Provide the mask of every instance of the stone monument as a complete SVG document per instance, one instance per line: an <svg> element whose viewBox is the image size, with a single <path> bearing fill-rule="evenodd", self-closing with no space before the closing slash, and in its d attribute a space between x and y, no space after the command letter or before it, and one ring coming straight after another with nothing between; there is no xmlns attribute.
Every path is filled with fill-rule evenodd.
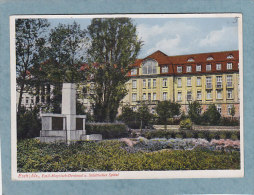
<svg viewBox="0 0 254 195"><path fill-rule="evenodd" d="M101 140L103 135L99 134L86 135L85 125L86 115L76 115L76 85L72 83L63 83L62 92L62 114L45 113L41 114L42 122L42 129L40 132L40 136L39 138L41 142L49 143L52 142L65 142L68 144L78 141L83 140Z"/></svg>

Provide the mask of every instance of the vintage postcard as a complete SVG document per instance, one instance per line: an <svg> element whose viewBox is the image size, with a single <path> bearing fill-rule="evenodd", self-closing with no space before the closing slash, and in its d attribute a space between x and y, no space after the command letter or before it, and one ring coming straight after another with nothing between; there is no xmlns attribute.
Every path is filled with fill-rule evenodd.
<svg viewBox="0 0 254 195"><path fill-rule="evenodd" d="M76 180L121 179L194 178L211 178L244 177L243 121L243 59L242 36L242 15L237 13L230 14L139 14L105 15L18 15L10 17L11 89L11 112L12 180Z"/></svg>

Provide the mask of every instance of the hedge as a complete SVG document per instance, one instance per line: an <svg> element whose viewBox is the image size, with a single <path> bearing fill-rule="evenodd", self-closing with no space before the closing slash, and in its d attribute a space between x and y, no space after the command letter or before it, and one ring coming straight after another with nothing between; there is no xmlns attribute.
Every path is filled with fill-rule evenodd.
<svg viewBox="0 0 254 195"><path fill-rule="evenodd" d="M217 131L191 130L170 131L165 130L155 130L153 131L149 131L142 134L142 136L148 139L155 138L165 138L169 139L170 138L203 138L209 141L212 139L225 139L240 140L240 132L238 131Z"/></svg>
<svg viewBox="0 0 254 195"><path fill-rule="evenodd" d="M110 139L117 138L128 137L129 133L126 125L125 124L107 123L89 123L91 124L86 124L86 130L88 135L91 134L102 134L103 139Z"/></svg>

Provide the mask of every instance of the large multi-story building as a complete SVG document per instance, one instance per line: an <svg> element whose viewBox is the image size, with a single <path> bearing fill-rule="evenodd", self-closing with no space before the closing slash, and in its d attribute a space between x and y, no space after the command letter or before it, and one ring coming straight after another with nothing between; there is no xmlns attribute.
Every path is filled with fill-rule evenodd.
<svg viewBox="0 0 254 195"><path fill-rule="evenodd" d="M206 110L210 104L215 104L221 115L226 117L230 116L231 110L234 105L235 109L235 117L239 117L240 113L240 92L239 61L239 51L226 51L220 52L195 54L176 56L169 56L160 51L157 51L143 59L138 59L133 66L129 74L130 79L127 83L128 95L124 98L123 103L132 106L134 110L139 106L141 101L146 101L149 105L152 112L154 112L157 101L170 100L179 103L183 111L187 112L189 103L196 100L199 101L202 107L202 111Z"/></svg>
<svg viewBox="0 0 254 195"><path fill-rule="evenodd" d="M126 84L126 86L128 93L122 102L131 106L135 110L137 109L141 102L145 101L149 105L151 112L155 112L155 108L158 102L158 101L169 100L179 103L183 111L187 112L189 103L196 100L199 101L202 107L202 113L206 110L210 104L215 104L222 116L229 117L233 106L235 107L235 117L240 117L240 93L239 58L239 51L228 51L208 53L195 54L176 56L169 56L160 51L157 51L143 59L138 59L133 65L131 70L128 75L130 79ZM30 108L39 103L41 104L46 103L46 98L42 95L33 96L29 93L25 92L22 99L22 105L29 109ZM78 97L79 101L84 104L88 112L92 112L92 104L90 101L89 96L92 91L93 83L90 83L86 86L87 90L86 96ZM17 91L17 102L19 94ZM50 90L51 87L46 89L44 90Z"/></svg>

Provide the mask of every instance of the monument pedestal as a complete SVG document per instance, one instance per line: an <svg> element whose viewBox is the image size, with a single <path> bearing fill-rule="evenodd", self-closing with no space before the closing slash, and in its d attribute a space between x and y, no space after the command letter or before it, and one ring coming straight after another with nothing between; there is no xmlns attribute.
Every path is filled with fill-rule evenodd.
<svg viewBox="0 0 254 195"><path fill-rule="evenodd" d="M76 85L71 83L63 83L62 96L62 114L55 114L49 113L45 114L41 114L42 120L42 129L40 132L40 141L45 143L56 142L65 142L68 144L78 141L83 140L102 140L102 136L99 134L86 135L85 124L86 115L76 115ZM77 124L77 120L82 120L82 123Z"/></svg>

